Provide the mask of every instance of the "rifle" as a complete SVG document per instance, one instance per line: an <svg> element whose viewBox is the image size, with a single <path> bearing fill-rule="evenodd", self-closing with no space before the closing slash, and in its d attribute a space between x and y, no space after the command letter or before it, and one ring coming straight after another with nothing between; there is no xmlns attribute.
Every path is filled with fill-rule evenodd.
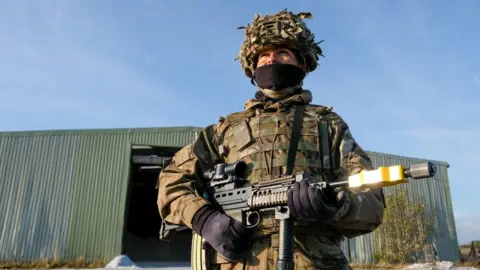
<svg viewBox="0 0 480 270"><path fill-rule="evenodd" d="M228 215L244 224L250 228L256 227L261 221L262 212L275 212L275 219L279 220L279 254L277 264L277 269L293 269L293 221L290 217L290 213L287 202L288 198L287 193L293 186L295 182L312 179L306 172L300 172L294 175L289 175L262 182L245 186L246 180L242 177L246 168L246 163L241 160L231 164L220 163L214 166L214 168L204 173L205 178L209 179L204 197L213 204L218 206ZM343 187L356 188L381 188L408 182L408 178L419 179L431 177L435 174L435 165L429 161L405 168L401 165L386 167L380 167L375 170L365 170L340 181L311 183L310 185L319 189ZM204 250L203 239L194 232L192 247L192 269L205 269L206 260ZM160 232L160 239L165 239L170 231L186 229L185 226L166 224L163 220Z"/></svg>

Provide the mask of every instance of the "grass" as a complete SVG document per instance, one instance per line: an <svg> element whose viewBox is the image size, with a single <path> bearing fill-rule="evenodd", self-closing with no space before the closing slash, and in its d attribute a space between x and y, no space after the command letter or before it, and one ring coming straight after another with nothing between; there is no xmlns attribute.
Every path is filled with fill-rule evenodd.
<svg viewBox="0 0 480 270"><path fill-rule="evenodd" d="M471 241L470 243L468 243L460 245L460 248L466 248L470 249L471 245ZM480 249L480 240L475 240L474 243L475 247L478 249Z"/></svg>
<svg viewBox="0 0 480 270"><path fill-rule="evenodd" d="M77 258L79 259L71 261L65 260L38 260L26 262L8 261L0 261L0 269L31 269L36 268L36 269L40 268L44 269L63 268L104 268L105 264L102 260L98 259L92 261L88 261L82 258Z"/></svg>

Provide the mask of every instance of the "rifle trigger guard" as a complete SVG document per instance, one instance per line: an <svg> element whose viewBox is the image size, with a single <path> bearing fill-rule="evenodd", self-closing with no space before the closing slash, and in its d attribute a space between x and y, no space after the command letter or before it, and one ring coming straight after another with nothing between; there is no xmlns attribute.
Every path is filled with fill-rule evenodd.
<svg viewBox="0 0 480 270"><path fill-rule="evenodd" d="M253 211L251 212L247 212L246 217L246 227L249 228L253 228L257 226L260 222L260 213L257 211Z"/></svg>

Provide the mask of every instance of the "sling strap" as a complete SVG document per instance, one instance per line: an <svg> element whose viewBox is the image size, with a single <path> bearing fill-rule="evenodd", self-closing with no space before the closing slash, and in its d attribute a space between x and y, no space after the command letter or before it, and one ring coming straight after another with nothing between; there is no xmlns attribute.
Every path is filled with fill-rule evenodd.
<svg viewBox="0 0 480 270"><path fill-rule="evenodd" d="M297 152L298 144L300 139L303 119L304 109L305 111L305 106L303 105L296 105L295 108L294 115L294 119L291 134L290 145L289 143L287 162L287 170L286 174L288 175L292 174L295 163Z"/></svg>

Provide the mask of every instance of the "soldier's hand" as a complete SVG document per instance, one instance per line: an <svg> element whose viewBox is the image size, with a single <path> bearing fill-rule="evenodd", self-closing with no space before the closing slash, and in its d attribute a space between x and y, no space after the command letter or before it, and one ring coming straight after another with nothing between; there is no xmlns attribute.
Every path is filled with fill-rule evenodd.
<svg viewBox="0 0 480 270"><path fill-rule="evenodd" d="M208 206L207 206L200 209L195 215L192 221L193 229L196 233L200 234L216 251L226 259L230 261L237 262L242 261L250 243L251 230L247 228L240 222Z"/></svg>
<svg viewBox="0 0 480 270"><path fill-rule="evenodd" d="M308 180L302 180L302 181L295 183L293 188L288 193L288 205L290 209L291 215L300 221L304 221L308 222L315 221L324 221L332 218L345 201L345 196L337 196L333 190L329 189L321 190L315 187L310 186Z"/></svg>

